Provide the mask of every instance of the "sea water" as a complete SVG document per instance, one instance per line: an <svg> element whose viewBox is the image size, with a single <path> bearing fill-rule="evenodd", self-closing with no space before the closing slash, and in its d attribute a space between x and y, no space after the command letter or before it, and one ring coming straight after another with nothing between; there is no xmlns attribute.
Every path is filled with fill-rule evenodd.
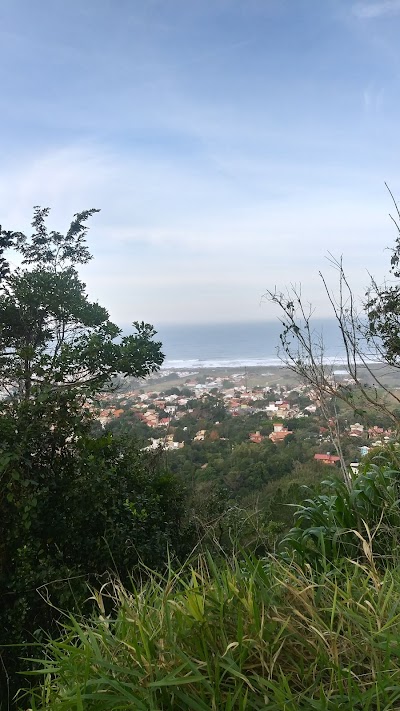
<svg viewBox="0 0 400 711"><path fill-rule="evenodd" d="M157 328L157 338L162 342L165 359L163 368L191 369L221 367L226 368L282 365L279 349L280 341L279 336L283 329L279 321L266 321L262 322L162 325ZM344 350L340 338L340 333L334 320L316 320L313 326L313 337L316 343L323 337L325 357L330 361L340 363L344 361Z"/></svg>

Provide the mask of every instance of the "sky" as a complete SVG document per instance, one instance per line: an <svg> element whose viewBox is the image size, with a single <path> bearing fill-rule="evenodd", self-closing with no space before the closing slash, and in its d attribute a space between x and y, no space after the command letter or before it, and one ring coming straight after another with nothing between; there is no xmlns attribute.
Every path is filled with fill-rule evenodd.
<svg viewBox="0 0 400 711"><path fill-rule="evenodd" d="M399 123L400 113L400 0L67 0L0 0L0 223L6 228L28 232L34 204L51 207L50 227L64 232L75 212L94 207L102 210L92 218L88 242L95 259L81 271L90 296L109 309L111 317L121 325L144 319L152 324L251 321L275 318L276 310L262 298L266 291L300 283L305 298L315 304L319 317L330 315L318 275L321 269L334 289L335 277L326 256L343 254L346 271L357 295L363 294L371 272L380 280L387 272L396 231L389 217L393 207L384 181L400 199Z"/></svg>

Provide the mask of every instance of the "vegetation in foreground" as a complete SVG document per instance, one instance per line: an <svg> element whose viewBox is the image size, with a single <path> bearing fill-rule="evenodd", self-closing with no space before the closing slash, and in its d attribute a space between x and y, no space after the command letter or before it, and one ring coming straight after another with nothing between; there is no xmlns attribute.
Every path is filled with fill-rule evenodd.
<svg viewBox="0 0 400 711"><path fill-rule="evenodd" d="M330 480L331 496L318 496L299 512L295 529L277 556L257 557L243 553L218 562L209 554L200 555L195 563L173 572L171 565L163 577L152 573L146 583L129 593L120 583L95 594L99 613L87 621L70 616L61 638L46 645L46 661L42 663L42 684L31 701L31 709L102 711L120 709L193 711L263 709L294 711L299 709L377 711L400 709L400 570L398 566L399 474L386 467L373 467L355 481L351 519L360 521L360 530L347 528L342 516L348 503L342 483ZM111 598L114 612L107 614Z"/></svg>

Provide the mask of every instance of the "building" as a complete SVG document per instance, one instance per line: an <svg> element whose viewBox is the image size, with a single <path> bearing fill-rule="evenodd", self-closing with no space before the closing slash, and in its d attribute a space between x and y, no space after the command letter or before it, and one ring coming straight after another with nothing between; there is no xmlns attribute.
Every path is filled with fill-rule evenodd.
<svg viewBox="0 0 400 711"><path fill-rule="evenodd" d="M184 447L184 442L175 442L172 435L162 438L157 439L151 438L151 444L143 448L144 451L155 450L160 448L168 450L174 450L179 449Z"/></svg>
<svg viewBox="0 0 400 711"><path fill-rule="evenodd" d="M282 423L274 423L274 431L269 435L269 439L274 443L282 441L290 434L292 434L293 433L286 428Z"/></svg>
<svg viewBox="0 0 400 711"><path fill-rule="evenodd" d="M332 455L329 453L325 453L327 454L315 454L314 456L314 460L318 461L324 464L333 466L340 462L340 457L336 455Z"/></svg>
<svg viewBox="0 0 400 711"><path fill-rule="evenodd" d="M352 437L359 437L363 436L364 432L364 427L363 425L359 423L355 423L355 424L350 425L350 429L349 436Z"/></svg>
<svg viewBox="0 0 400 711"><path fill-rule="evenodd" d="M256 443L260 443L266 438L262 435L261 435L260 431L256 431L249 434L249 438L251 442Z"/></svg>

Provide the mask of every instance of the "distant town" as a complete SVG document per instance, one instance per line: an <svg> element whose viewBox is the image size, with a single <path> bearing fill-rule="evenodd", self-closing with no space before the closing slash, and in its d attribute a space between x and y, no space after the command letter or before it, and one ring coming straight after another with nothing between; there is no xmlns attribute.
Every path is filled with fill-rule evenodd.
<svg viewBox="0 0 400 711"><path fill-rule="evenodd" d="M235 419L259 413L272 424L272 431L265 435L258 428L248 433L248 441L254 444L260 444L267 438L277 445L293 434L289 422L307 418L311 421L318 420L318 444L320 449L325 447L327 451L315 453L314 459L324 464L333 466L339 463L339 457L329 451L331 444L329 425L320 421L318 396L312 388L296 382L280 369L276 368L268 372L253 371L237 372L214 372L164 370L143 382L123 383L122 388L102 396L101 405L96 412L98 421L105 427L128 414L149 428L149 442L144 448L150 450L161 448L171 451L183 448L186 444L178 438L180 420L201 410L202 403L214 397L223 406L227 414ZM368 453L371 447L387 444L394 439L395 433L390 427L376 424L366 425L349 416L343 424L343 434L353 440L359 452L356 462L349 463L355 472L358 466L357 461ZM206 440L213 428L203 429L196 430L191 439L194 443ZM341 371L341 382L346 384L346 371ZM219 425L217 418L212 424ZM152 435L156 430L157 436Z"/></svg>

